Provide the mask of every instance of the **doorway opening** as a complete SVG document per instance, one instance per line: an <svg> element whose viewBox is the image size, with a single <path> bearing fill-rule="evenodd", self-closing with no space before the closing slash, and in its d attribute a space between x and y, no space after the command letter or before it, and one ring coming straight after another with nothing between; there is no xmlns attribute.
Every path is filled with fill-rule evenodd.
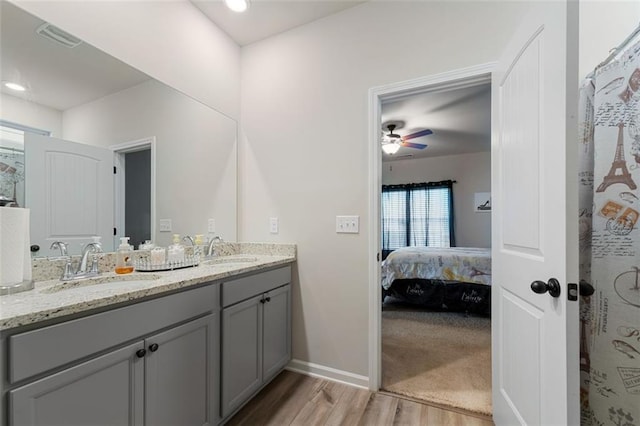
<svg viewBox="0 0 640 426"><path fill-rule="evenodd" d="M110 147L114 152L115 190L115 206L114 247L118 246L120 238L126 236L130 237L130 244L136 247L148 240L153 240L155 235L155 137L151 137L121 144Z"/></svg>
<svg viewBox="0 0 640 426"><path fill-rule="evenodd" d="M490 279L491 256L490 204L476 200L490 194L491 176L491 64L484 65L376 88L370 90L370 183L371 234L370 307L370 388L394 393L433 404L491 416L491 370L490 291L486 281ZM468 372L480 358L482 371L470 383ZM391 142L403 145L393 154L384 153L380 146ZM483 117L481 129L470 130L465 125ZM483 394L469 406L459 403L478 393ZM461 247L472 247L466 254L454 253ZM398 200L402 200L400 208L392 204ZM413 271L403 277L399 271ZM388 123L395 125L390 132ZM436 252L427 255L423 250Z"/></svg>

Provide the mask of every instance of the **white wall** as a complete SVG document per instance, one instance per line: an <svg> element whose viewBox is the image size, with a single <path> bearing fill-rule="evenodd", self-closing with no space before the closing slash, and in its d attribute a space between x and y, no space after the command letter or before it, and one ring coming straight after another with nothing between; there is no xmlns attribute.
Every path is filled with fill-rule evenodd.
<svg viewBox="0 0 640 426"><path fill-rule="evenodd" d="M212 217L216 223L216 234L229 241L235 241L237 224L236 199L237 172L236 123L206 106L154 80L150 80L139 85L81 106L66 110L63 115L63 131L65 139L106 147L113 145L156 136L156 219L172 219L173 232L159 232L157 223L154 242L164 246L170 245L172 233L193 235L200 234L207 235L207 220Z"/></svg>
<svg viewBox="0 0 640 426"><path fill-rule="evenodd" d="M240 149L240 239L251 241L290 241L298 243L298 262L293 284L293 358L368 377L368 247L370 243L367 230L372 219L368 215L368 145L379 141L368 141L367 95L371 87L485 63L496 60L526 7L523 2L370 2L242 48L241 108L242 142ZM335 215L355 214L360 216L360 235L335 234ZM268 219L272 215L280 218L280 234L269 234Z"/></svg>
<svg viewBox="0 0 640 426"><path fill-rule="evenodd" d="M27 11L67 31L120 60L230 116L237 119L239 110L239 71L240 49L225 33L216 26L188 1L52 1L10 0Z"/></svg>
<svg viewBox="0 0 640 426"><path fill-rule="evenodd" d="M51 136L60 138L62 135L62 112L58 110L3 93L0 93L0 118L15 123L51 132Z"/></svg>
<svg viewBox="0 0 640 426"><path fill-rule="evenodd" d="M640 1L630 0L621 1L617 0L580 0L580 18L579 77L583 78L608 56L611 49L615 48L633 32L640 23Z"/></svg>
<svg viewBox="0 0 640 426"><path fill-rule="evenodd" d="M474 212L474 192L491 192L491 156L490 152L473 153L448 156L401 160L383 163L382 170L382 185L451 180L457 181L453 188L454 198L455 227L456 245L460 247L491 247L491 215L487 212Z"/></svg>

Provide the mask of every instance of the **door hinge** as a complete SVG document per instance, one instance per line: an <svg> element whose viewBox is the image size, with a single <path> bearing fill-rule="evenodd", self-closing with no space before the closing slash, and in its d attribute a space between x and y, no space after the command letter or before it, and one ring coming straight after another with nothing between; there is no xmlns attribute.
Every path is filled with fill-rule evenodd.
<svg viewBox="0 0 640 426"><path fill-rule="evenodd" d="M116 166L114 166L113 169L113 173L116 174Z"/></svg>
<svg viewBox="0 0 640 426"><path fill-rule="evenodd" d="M113 235L116 236L117 234L117 230L115 226L113 229Z"/></svg>
<svg viewBox="0 0 640 426"><path fill-rule="evenodd" d="M376 255L376 258L379 263L380 260L380 255L379 251Z"/></svg>

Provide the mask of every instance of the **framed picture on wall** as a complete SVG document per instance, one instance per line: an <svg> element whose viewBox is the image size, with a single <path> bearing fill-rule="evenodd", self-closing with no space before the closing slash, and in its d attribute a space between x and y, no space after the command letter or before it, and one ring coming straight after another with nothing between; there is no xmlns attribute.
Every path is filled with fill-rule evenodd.
<svg viewBox="0 0 640 426"><path fill-rule="evenodd" d="M474 212L491 212L491 192L479 192L474 194Z"/></svg>

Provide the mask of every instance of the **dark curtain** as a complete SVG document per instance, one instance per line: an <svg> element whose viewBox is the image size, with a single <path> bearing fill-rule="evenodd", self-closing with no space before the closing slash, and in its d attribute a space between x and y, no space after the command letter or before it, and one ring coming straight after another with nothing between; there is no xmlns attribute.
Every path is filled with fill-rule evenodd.
<svg viewBox="0 0 640 426"><path fill-rule="evenodd" d="M383 260L389 252L401 247L412 246L455 247L453 193L453 185L456 181L448 180L439 182L416 183L396 185L384 185L382 189L381 212L382 226Z"/></svg>

